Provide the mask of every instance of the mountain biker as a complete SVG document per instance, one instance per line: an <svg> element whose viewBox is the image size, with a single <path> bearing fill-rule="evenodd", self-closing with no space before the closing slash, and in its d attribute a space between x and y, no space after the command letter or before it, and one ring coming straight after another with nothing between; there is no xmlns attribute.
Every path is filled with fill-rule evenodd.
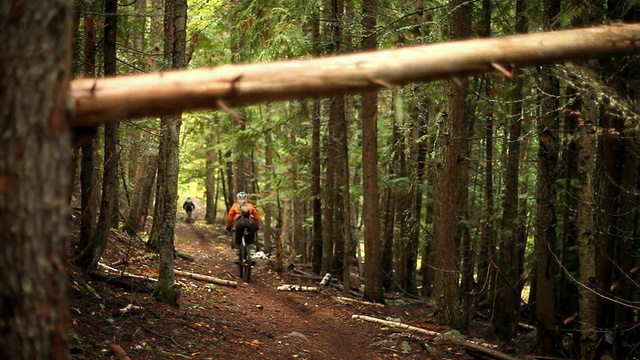
<svg viewBox="0 0 640 360"><path fill-rule="evenodd" d="M245 238L245 242L248 246L250 257L254 258L256 249L255 240L256 234L260 227L260 217L258 212L254 205L251 202L248 196L245 192L242 191L236 194L236 201L228 212L226 223L226 229L229 233L235 225L235 244L234 248L236 256L235 262L238 262L240 251L239 245L241 244L245 229L248 229L248 234Z"/></svg>
<svg viewBox="0 0 640 360"><path fill-rule="evenodd" d="M183 205L183 209L186 211L187 215L187 220L189 221L191 218L191 214L193 210L195 207L195 205L193 201L190 197L187 197L187 198Z"/></svg>

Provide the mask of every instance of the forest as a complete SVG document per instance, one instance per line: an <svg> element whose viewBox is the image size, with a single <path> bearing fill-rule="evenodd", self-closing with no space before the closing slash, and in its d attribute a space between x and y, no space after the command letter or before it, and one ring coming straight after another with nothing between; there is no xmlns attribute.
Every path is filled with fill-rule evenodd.
<svg viewBox="0 0 640 360"><path fill-rule="evenodd" d="M224 220L239 191L247 192L262 215L261 250L272 255L276 273L296 264L308 264L315 275L329 274L346 289L359 288L363 300L384 304L392 293L410 299L432 299L438 323L466 332L475 317L484 316L499 339L512 342L523 323L535 329L535 352L540 358L629 359L640 357L640 270L638 153L639 31L632 25L640 16L637 1L481 0L424 1L334 0L223 1L213 0L61 0L37 6L12 0L0 6L0 59L0 133L4 140L0 146L0 272L7 275L0 297L3 358L66 358L69 339L66 307L67 259L88 273L97 269L115 230L143 240L160 258L153 298L176 307L181 301L174 285L175 227L182 219L182 203L188 195L203 202L203 222L213 230L224 229ZM482 41L524 35L504 45L504 53L531 58L507 63L484 62L482 67L458 70L455 53L424 54L396 70L391 51L379 75L358 88L355 72L364 61L351 67L338 62L340 56L368 51L372 62L382 50L397 51L422 45L447 43L469 50L466 40ZM535 58L535 43L518 43L535 34L542 36L576 30L575 46L582 44L578 30L604 26L610 34L593 53L560 52L549 59ZM249 69L253 64L258 80L228 75L228 96L213 96L214 102L197 98L199 92L209 96L217 90L200 83L192 87L184 80L157 87L146 75L176 80L197 69ZM285 85L288 60L324 58L330 71L307 80L302 72L296 85L282 95L269 95ZM444 68L437 76L394 78L401 71L425 65ZM263 87L265 95L235 99L245 89ZM116 96L113 102L98 100L110 91ZM323 83L333 81L334 89L321 91ZM72 232L68 218L79 225ZM272 73L260 70L272 63ZM182 96L182 104L167 99ZM95 105L96 113L82 112ZM129 111L137 103L143 110Z"/></svg>

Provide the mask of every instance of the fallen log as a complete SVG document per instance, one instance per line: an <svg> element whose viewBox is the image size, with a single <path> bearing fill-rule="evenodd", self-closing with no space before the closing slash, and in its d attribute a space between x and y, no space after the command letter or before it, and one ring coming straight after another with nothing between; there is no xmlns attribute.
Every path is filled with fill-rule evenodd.
<svg viewBox="0 0 640 360"><path fill-rule="evenodd" d="M358 319L371 322L379 323L385 325L416 332L432 336L442 336L444 334L420 328L399 322L380 319L363 315L352 315L352 319ZM503 353L470 341L465 339L461 341L461 345L470 350L475 351L499 360L520 360L517 358Z"/></svg>
<svg viewBox="0 0 640 360"><path fill-rule="evenodd" d="M416 332L421 333L426 335L435 336L441 335L440 333L416 327L406 324L394 321L385 320L363 315L352 315L352 318L372 322L379 323L385 325Z"/></svg>
<svg viewBox="0 0 640 360"><path fill-rule="evenodd" d="M149 278L142 279L138 278L134 280L132 277L125 275L112 275L95 270L88 273L92 279L110 284L124 289L131 292L146 293L152 293L155 287L155 283L146 283L146 281L153 280L157 281L157 280Z"/></svg>
<svg viewBox="0 0 640 360"><path fill-rule="evenodd" d="M345 303L349 303L353 304L354 303L359 304L384 308L386 306L382 304L365 301L350 298L337 296L336 299L338 302Z"/></svg>
<svg viewBox="0 0 640 360"><path fill-rule="evenodd" d="M301 291L314 292L318 291L318 287L296 285L284 284L286 285L281 285L277 287L278 292L279 291Z"/></svg>
<svg viewBox="0 0 640 360"><path fill-rule="evenodd" d="M147 276L132 274L112 267L102 263L98 263L97 266L103 269L118 275L119 276L133 278L133 279L148 280L153 282L157 282L158 280L154 278Z"/></svg>
<svg viewBox="0 0 640 360"><path fill-rule="evenodd" d="M510 77L512 68L557 63L575 60L639 53L640 24L617 25L457 41L301 60L280 61L267 64L240 64L198 69L96 79L78 79L71 82L70 91L75 110L73 126L95 126L103 123L187 111L206 109L219 109L230 111L231 107L267 101L290 100L359 92L384 88L395 88L413 82L423 82L494 71L498 71Z"/></svg>
<svg viewBox="0 0 640 360"><path fill-rule="evenodd" d="M114 311L113 316L122 316L126 314L135 314L141 312L143 309L143 307L138 306L131 304L129 304L125 307Z"/></svg>
<svg viewBox="0 0 640 360"><path fill-rule="evenodd" d="M183 252L181 251L176 251L176 256L192 262L196 260L195 259L194 256L191 255Z"/></svg>
<svg viewBox="0 0 640 360"><path fill-rule="evenodd" d="M174 269L174 274L178 275L185 276L198 280L211 283L218 285L221 285L233 287L237 287L237 282L233 281L226 280L210 276L189 272Z"/></svg>

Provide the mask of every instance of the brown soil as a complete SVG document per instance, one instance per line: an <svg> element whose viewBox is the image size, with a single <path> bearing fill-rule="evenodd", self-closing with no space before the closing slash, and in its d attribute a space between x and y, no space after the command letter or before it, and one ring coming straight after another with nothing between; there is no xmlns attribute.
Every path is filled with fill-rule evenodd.
<svg viewBox="0 0 640 360"><path fill-rule="evenodd" d="M317 292L276 291L277 285L288 284L317 286L319 278L304 276L311 272L300 265L282 274L274 273L270 259L260 259L253 271L251 282L247 284L238 278L229 241L224 232L201 223L189 224L180 221L176 226L175 249L193 256L194 262L176 257L174 268L237 282L237 287L214 285L182 276L175 276L182 285L178 309L156 302L149 293L130 292L106 282L93 280L71 267L71 308L73 356L78 359L122 359L124 353L132 359L409 359L470 359L475 358L465 348L448 340L364 321L351 319L354 314L371 316L382 319L393 318L413 326L441 333L449 330L438 325L431 316L433 308L427 304L405 301L398 305L381 308L368 305L339 303L335 297L346 295L333 287L324 288ZM157 277L158 260L140 240L119 236L111 240L102 263L112 264L125 259L133 259L127 266L115 266L129 273ZM141 310L122 315L117 312L129 304L140 306ZM116 351L119 347L123 350L119 356Z"/></svg>

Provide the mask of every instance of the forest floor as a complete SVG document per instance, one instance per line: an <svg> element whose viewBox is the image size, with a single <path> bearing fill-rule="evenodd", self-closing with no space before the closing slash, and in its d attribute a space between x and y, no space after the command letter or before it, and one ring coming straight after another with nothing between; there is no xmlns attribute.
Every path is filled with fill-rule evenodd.
<svg viewBox="0 0 640 360"><path fill-rule="evenodd" d="M438 333L447 333L450 329L438 325L432 315L434 308L425 300L396 299L381 307L366 304L341 302L338 297L345 296L358 299L331 286L312 292L276 290L279 285L288 284L318 286L319 279L301 264L280 274L275 272L269 259L258 259L249 284L238 278L230 242L224 231L198 221L189 225L179 219L176 226L175 248L193 257L193 262L177 256L174 265L175 269L237 282L237 286L216 285L184 276L175 276L181 284L179 307L172 307L155 301L150 293L128 291L111 283L92 279L70 264L71 337L73 358L78 359L366 359L462 359L486 358L464 346L459 337L431 335L352 318L352 315L364 315L382 319L395 319L412 326ZM110 241L103 257L103 263L128 273L157 278L158 259L141 240L117 233ZM489 341L485 326L478 322L472 327L476 329L465 337L470 340ZM495 350L515 355L515 347L496 347ZM131 304L138 307L123 314L120 310Z"/></svg>

